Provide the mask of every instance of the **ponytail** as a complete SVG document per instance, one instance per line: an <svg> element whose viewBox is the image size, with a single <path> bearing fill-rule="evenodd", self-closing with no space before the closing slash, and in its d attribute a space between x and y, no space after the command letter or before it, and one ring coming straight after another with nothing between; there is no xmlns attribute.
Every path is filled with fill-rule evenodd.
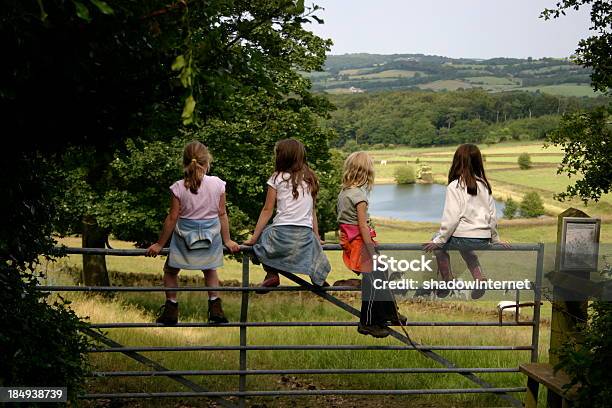
<svg viewBox="0 0 612 408"><path fill-rule="evenodd" d="M196 140L186 145L183 154L184 178L184 182L185 188L189 190L193 194L197 194L198 190L205 175L209 169L212 158L206 146Z"/></svg>

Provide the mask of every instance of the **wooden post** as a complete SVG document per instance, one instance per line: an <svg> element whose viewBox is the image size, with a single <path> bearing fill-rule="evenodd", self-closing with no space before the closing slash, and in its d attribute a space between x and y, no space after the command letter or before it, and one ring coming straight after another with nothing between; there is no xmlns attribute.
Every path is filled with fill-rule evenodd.
<svg viewBox="0 0 612 408"><path fill-rule="evenodd" d="M570 288L555 285L553 288L553 294L549 356L549 362L554 367L559 361L559 349L564 343L573 338L578 338L579 332L577 327L578 323L587 319L587 300L567 300L578 298ZM589 280L591 270L562 270L562 249L561 244L565 241L563 235L563 219L568 217L585 218L590 218L587 214L577 209L570 208L558 215L557 244L554 273L561 272L572 275L577 278ZM561 397L553 393L549 393L547 402L549 407L562 407L563 401Z"/></svg>

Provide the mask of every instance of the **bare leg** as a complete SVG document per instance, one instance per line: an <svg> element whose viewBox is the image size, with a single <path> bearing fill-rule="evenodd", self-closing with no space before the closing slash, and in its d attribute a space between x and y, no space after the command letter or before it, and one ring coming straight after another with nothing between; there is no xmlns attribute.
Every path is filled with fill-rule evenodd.
<svg viewBox="0 0 612 408"><path fill-rule="evenodd" d="M217 270L215 269L210 269L206 270L203 270L204 275L205 279L205 285L209 287L219 287L220 285ZM209 299L214 299L219 297L219 291L209 291L208 293Z"/></svg>
<svg viewBox="0 0 612 408"><path fill-rule="evenodd" d="M171 287L178 288L178 274L181 269L171 267L166 263L164 266L164 274L163 279L164 287ZM177 292L171 291L165 291L166 299L175 302L177 301Z"/></svg>

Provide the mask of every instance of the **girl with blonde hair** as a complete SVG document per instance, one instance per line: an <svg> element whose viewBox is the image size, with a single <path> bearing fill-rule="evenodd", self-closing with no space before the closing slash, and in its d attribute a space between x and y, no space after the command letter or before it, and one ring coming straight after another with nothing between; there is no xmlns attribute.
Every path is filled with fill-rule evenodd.
<svg viewBox="0 0 612 408"><path fill-rule="evenodd" d="M343 260L346 266L358 275L362 275L363 283L356 279L337 282L333 285L340 286L348 285L355 286L361 284L362 292L362 300L360 322L358 328L359 333L380 338L388 336L390 331L386 324L405 324L406 318L398 313L392 294L388 291L375 291L373 283L375 279L388 280L383 272L373 269L373 256L377 254L375 237L376 233L371 226L368 212L369 194L374 183L374 168L372 160L366 151L351 153L345 161L343 169L342 188L338 198L337 209L337 219L340 231L340 243L343 250Z"/></svg>

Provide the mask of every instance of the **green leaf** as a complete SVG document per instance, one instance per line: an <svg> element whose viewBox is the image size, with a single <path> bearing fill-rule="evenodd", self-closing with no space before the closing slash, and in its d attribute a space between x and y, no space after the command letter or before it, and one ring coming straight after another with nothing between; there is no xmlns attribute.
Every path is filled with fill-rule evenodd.
<svg viewBox="0 0 612 408"><path fill-rule="evenodd" d="M312 18L317 21L318 24L324 24L324 20L318 17L313 15Z"/></svg>
<svg viewBox="0 0 612 408"><path fill-rule="evenodd" d="M193 115L196 104L196 102L192 95L190 95L185 101L183 112L182 111L181 117L183 120L183 124L185 125L193 123Z"/></svg>
<svg viewBox="0 0 612 408"><path fill-rule="evenodd" d="M75 5L76 13L78 17L88 22L92 21L91 20L89 10L83 3L79 1L73 0L73 4Z"/></svg>
<svg viewBox="0 0 612 408"><path fill-rule="evenodd" d="M172 71L178 71L182 69L186 64L185 58L184 55L178 55L171 66Z"/></svg>
<svg viewBox="0 0 612 408"><path fill-rule="evenodd" d="M99 9L99 11L103 13L103 14L110 15L114 14L114 11L105 1L101 0L90 0L90 1L93 5Z"/></svg>
<svg viewBox="0 0 612 408"><path fill-rule="evenodd" d="M192 87L191 86L193 82L193 71L194 70L189 67L187 67L182 70L180 75L179 76L182 86L186 88Z"/></svg>
<svg viewBox="0 0 612 408"><path fill-rule="evenodd" d="M40 18L42 22L46 21L48 15L46 12L42 3L42 0L37 0L40 10Z"/></svg>

